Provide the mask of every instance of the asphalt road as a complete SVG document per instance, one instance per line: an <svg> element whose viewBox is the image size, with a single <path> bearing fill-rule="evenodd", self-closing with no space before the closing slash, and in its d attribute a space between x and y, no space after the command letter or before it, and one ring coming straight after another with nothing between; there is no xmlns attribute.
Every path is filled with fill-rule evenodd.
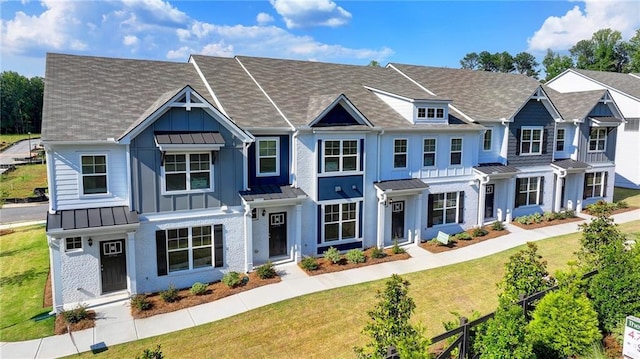
<svg viewBox="0 0 640 359"><path fill-rule="evenodd" d="M48 201L36 204L27 204L19 205L9 204L0 209L0 224L6 224L19 222L36 221L45 220L47 215L48 207Z"/></svg>
<svg viewBox="0 0 640 359"><path fill-rule="evenodd" d="M24 158L29 157L29 144L33 150L34 146L39 146L41 143L40 137L35 139L21 141L6 149L0 153L0 164L10 164L21 163L24 161L15 161L14 158Z"/></svg>

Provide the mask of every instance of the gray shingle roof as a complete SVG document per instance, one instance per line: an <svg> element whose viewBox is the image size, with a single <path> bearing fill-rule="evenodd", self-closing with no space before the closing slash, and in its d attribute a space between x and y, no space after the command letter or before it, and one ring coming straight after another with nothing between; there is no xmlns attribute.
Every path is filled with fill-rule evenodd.
<svg viewBox="0 0 640 359"><path fill-rule="evenodd" d="M545 85L544 89L550 99L564 120L570 121L573 120L582 120L586 118L594 107L598 104L598 102L605 94L606 90L598 90L578 92L560 93Z"/></svg>
<svg viewBox="0 0 640 359"><path fill-rule="evenodd" d="M303 198L307 198L307 194L303 190L289 186L262 185L260 186L253 186L249 191L240 191L240 196L247 202L254 202L257 200L262 200L266 201L270 200L274 200Z"/></svg>
<svg viewBox="0 0 640 359"><path fill-rule="evenodd" d="M420 190L428 188L429 186L421 180L412 178L412 179L391 180L385 181L376 182L374 185L378 188L383 191L391 191L414 190Z"/></svg>
<svg viewBox="0 0 640 359"><path fill-rule="evenodd" d="M48 53L46 63L42 139L46 141L91 141L118 138L123 134L146 113L159 106L159 99L167 100L178 91L188 85L212 104L215 104L192 64L184 63L108 58L57 54Z"/></svg>
<svg viewBox="0 0 640 359"><path fill-rule="evenodd" d="M132 211L126 206L118 206L114 207L107 207L83 209L65 210L58 211L52 214L50 212L47 217L47 231L69 230L113 226L132 224L139 224L138 214Z"/></svg>
<svg viewBox="0 0 640 359"><path fill-rule="evenodd" d="M398 64L392 63L391 65L423 86L436 95L452 99L452 105L476 121L492 121L512 118L540 85L538 81L525 75L479 71Z"/></svg>
<svg viewBox="0 0 640 359"><path fill-rule="evenodd" d="M621 92L625 93L638 99L640 99L640 78L634 76L630 74L623 73L607 72L587 70L577 69L571 69L571 70L588 77L609 87L614 88Z"/></svg>
<svg viewBox="0 0 640 359"><path fill-rule="evenodd" d="M584 170L590 168L590 166L586 163L579 161L578 161L571 159L565 159L563 160L558 160L551 163L551 165L552 165L565 170Z"/></svg>

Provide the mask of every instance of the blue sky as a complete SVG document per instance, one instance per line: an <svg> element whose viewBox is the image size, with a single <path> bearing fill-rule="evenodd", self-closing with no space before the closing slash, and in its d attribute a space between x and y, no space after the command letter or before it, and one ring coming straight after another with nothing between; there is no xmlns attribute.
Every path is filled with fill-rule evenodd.
<svg viewBox="0 0 640 359"><path fill-rule="evenodd" d="M626 41L640 25L640 2L611 0L561 1L359 1L315 0L212 1L114 0L92 1L29 0L17 1L0 0L1 14L1 50L0 69L14 71L26 76L44 76L45 52L185 62L192 53L227 57L237 55L274 57L355 64L366 64L375 59L381 63L394 62L434 66L459 67L459 61L466 53L486 50L492 52L507 51L514 55L522 51L529 51L541 61L547 48L564 52L579 40L589 38L597 29L609 27L621 31Z"/></svg>

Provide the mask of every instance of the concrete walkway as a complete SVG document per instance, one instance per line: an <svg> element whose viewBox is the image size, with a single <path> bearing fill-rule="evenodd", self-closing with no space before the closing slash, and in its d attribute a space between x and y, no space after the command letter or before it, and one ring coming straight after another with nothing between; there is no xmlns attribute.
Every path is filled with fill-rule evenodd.
<svg viewBox="0 0 640 359"><path fill-rule="evenodd" d="M510 234L456 250L433 254L414 245L405 248L411 255L411 259L378 264L345 271L313 276L308 276L294 264L287 264L276 267L282 278L281 282L244 292L213 302L169 313L142 319L133 319L130 314L130 309L128 299L92 308L97 312L96 324L94 328L68 334L20 342L0 343L0 355L3 359L12 358L54 358L111 346L171 332L215 321L280 301L311 293L354 284L386 278L393 274L404 274L462 262L490 255L530 242L578 231L577 225L585 221L580 221L529 230L525 230L512 225L507 225ZM640 219L640 209L613 216L617 224ZM580 214L587 220L589 216Z"/></svg>

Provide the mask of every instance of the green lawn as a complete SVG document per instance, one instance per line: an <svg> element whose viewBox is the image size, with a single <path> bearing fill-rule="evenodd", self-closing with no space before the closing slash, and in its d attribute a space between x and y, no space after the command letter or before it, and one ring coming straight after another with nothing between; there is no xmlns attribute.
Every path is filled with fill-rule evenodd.
<svg viewBox="0 0 640 359"><path fill-rule="evenodd" d="M47 181L46 164L31 164L27 165L17 166L15 170L4 174L0 176L0 201L5 198L21 198L34 197L33 189L37 187L47 187Z"/></svg>
<svg viewBox="0 0 640 359"><path fill-rule="evenodd" d="M37 321L33 319L51 311L51 307L43 308L44 289L49 267L49 259L47 242L43 225L15 229L14 233L0 236L0 341L18 341L53 335L53 318Z"/></svg>
<svg viewBox="0 0 640 359"><path fill-rule="evenodd" d="M220 321L177 332L111 347L101 354L83 353L81 357L133 357L141 354L146 347L151 349L160 343L166 357L202 357L229 358L252 357L305 358L353 358L352 346L363 345L368 339L359 333L367 321L366 311L371 309L375 303L375 291L383 288L385 280L380 280L308 295L270 305ZM504 262L521 247L487 257L463 263L402 276L411 282L410 294L415 300L417 307L414 319L425 324L429 336L443 332L441 321L454 319L448 312L455 311L468 316L474 308L484 314L491 312L497 304L495 284L502 278ZM541 254L547 260L550 272L566 267L566 263L574 258L573 254L579 247L580 234L576 233L537 242ZM640 239L640 220L620 225L623 231Z"/></svg>
<svg viewBox="0 0 640 359"><path fill-rule="evenodd" d="M619 187L615 187L614 192L614 196L613 201L616 202L623 200L629 204L627 205L633 206L640 207L640 190L628 189Z"/></svg>

